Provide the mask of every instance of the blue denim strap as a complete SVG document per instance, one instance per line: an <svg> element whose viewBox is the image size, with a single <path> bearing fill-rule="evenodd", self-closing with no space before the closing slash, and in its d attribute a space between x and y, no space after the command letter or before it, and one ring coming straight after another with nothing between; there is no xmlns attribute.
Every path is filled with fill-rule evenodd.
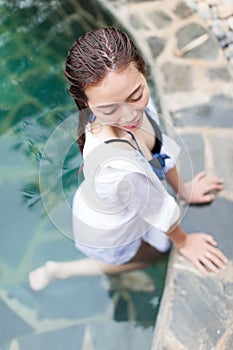
<svg viewBox="0 0 233 350"><path fill-rule="evenodd" d="M169 159L170 158L169 156L165 154L164 154L157 153L153 154L153 159L149 161L150 164L152 168L155 173L159 178L160 180L164 180L165 178L165 159Z"/></svg>

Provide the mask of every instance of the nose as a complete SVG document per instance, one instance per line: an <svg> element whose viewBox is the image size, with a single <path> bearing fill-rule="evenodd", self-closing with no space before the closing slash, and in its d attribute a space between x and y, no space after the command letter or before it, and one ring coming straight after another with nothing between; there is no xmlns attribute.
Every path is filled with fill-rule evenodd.
<svg viewBox="0 0 233 350"><path fill-rule="evenodd" d="M120 113L120 121L123 123L125 123L129 121L132 117L132 111L128 105L125 104L121 106Z"/></svg>
<svg viewBox="0 0 233 350"><path fill-rule="evenodd" d="M143 113L143 109L141 109L137 106L131 104L127 104L127 105L122 106L121 111L121 115L120 119L122 123L131 123L135 121L135 119L139 118L142 113Z"/></svg>

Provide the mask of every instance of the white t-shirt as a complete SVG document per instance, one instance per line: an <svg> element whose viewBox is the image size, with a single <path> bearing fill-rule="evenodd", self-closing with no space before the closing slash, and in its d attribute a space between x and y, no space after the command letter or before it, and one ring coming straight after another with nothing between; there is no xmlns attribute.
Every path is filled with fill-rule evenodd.
<svg viewBox="0 0 233 350"><path fill-rule="evenodd" d="M84 150L84 175L85 179L76 192L73 202L73 230L75 243L77 247L89 256L110 263L124 263L135 255L142 239L153 245L153 235L155 241L166 240L161 244L167 246L167 240L160 233L165 232L179 219L180 211L175 199L169 195L162 183L153 171L150 165L140 152L123 143L115 143L107 144L95 137L91 132L87 132ZM174 165L174 160L170 161L170 167Z"/></svg>

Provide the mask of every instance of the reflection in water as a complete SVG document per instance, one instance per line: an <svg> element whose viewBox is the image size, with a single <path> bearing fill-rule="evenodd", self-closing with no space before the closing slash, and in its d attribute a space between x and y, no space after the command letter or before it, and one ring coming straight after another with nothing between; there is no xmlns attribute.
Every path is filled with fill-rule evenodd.
<svg viewBox="0 0 233 350"><path fill-rule="evenodd" d="M50 259L57 260L70 260L84 257L74 248L73 243L58 233L45 214L41 201L38 177L41 157L47 141L55 128L77 110L67 91L67 86L63 74L64 62L68 49L78 36L97 27L117 24L101 10L97 1L66 0L58 1L15 0L9 1L5 0L0 3L0 49L1 54L0 75L0 103L1 107L0 124L1 170L0 189L1 202L0 209L3 214L0 222L2 228L0 246L0 288L10 288L12 299L20 297L21 302L27 305L35 296L26 288L28 271ZM134 288L129 290L125 277L111 280L108 289L117 306L116 319L134 319L146 325L153 325L155 314L151 301L155 296L155 291L145 289L149 280L140 280L143 274L131 275L134 280ZM71 198L77 183L77 174L81 160L75 142L67 153L62 168L62 182L67 198ZM156 280L156 293L160 296L163 287L165 263L160 263L156 269L152 268L148 270L150 275L149 281ZM95 312L93 306L88 303L84 307L91 308L89 312L94 318ZM56 157L59 157L59 149L55 149L52 162L56 163ZM51 199L51 206L59 200L54 190L55 197ZM56 187L56 183L51 175L51 186ZM73 136L77 132L73 124ZM94 280L88 280L91 288ZM78 286L83 284L83 280L79 280ZM65 142L65 135L63 135L61 142ZM30 303L36 307L35 301Z"/></svg>
<svg viewBox="0 0 233 350"><path fill-rule="evenodd" d="M32 0L18 1L2 1L0 6L1 30L0 40L1 50L1 72L0 77L1 81L1 101L2 110L0 130L2 133L21 120L43 117L41 127L55 123L57 119L64 118L71 113L74 107L70 97L64 90L65 84L63 73L64 62L68 49L77 37L94 28L107 25L114 25L113 20L106 16L96 1L74 1L70 0L62 1L38 1Z"/></svg>
<svg viewBox="0 0 233 350"><path fill-rule="evenodd" d="M44 146L55 127L74 112L76 108L69 95L63 72L65 59L68 49L77 37L94 28L106 25L114 25L113 20L106 16L96 1L50 1L52 2L27 0L28 1L5 1L1 6L1 25L4 29L0 37L2 59L0 79L3 93L0 98L0 103L2 107L1 114L0 134L15 126L14 131L17 140L15 147L22 152L29 158L34 158L39 163ZM66 158L64 165L63 182L65 186L70 185L70 180L78 167L77 160L75 165L71 163L77 153L77 147L73 146ZM40 197L38 184L34 179L29 183L25 184L22 191L25 202L30 206L36 203Z"/></svg>

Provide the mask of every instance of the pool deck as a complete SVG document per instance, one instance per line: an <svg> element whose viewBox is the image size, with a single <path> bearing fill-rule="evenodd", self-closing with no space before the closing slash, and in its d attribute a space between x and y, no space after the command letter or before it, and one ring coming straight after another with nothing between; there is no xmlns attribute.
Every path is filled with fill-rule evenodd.
<svg viewBox="0 0 233 350"><path fill-rule="evenodd" d="M150 63L161 107L161 113L167 117L185 141L191 156L194 174L204 170L210 174L217 174L225 179L225 189L211 205L189 206L181 225L189 232L205 232L213 234L217 241L221 250L225 253L229 260L227 268L217 275L203 276L186 260L173 249L170 259L165 289L154 333L152 350L233 350L233 242L232 238L233 216L233 183L232 178L233 166L233 73L231 64L225 57L217 39L208 28L208 23L182 1L101 1L118 19L132 35ZM184 179L187 175L184 169Z"/></svg>

